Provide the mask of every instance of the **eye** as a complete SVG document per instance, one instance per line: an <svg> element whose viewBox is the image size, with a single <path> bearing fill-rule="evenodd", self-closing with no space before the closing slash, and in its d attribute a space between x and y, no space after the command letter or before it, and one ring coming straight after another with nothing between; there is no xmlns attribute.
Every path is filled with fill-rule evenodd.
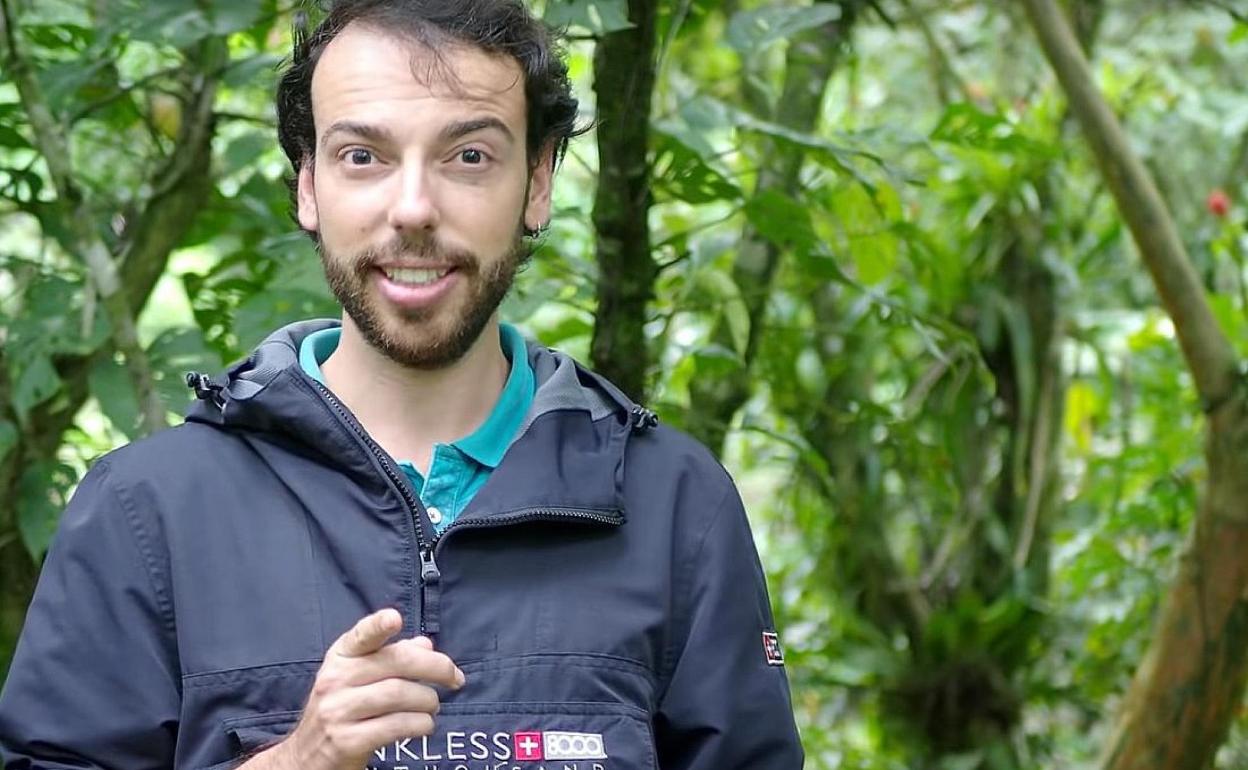
<svg viewBox="0 0 1248 770"><path fill-rule="evenodd" d="M461 151L459 154L460 160L467 165L478 165L484 163L486 159L485 153L477 149L470 148Z"/></svg>
<svg viewBox="0 0 1248 770"><path fill-rule="evenodd" d="M371 164L375 159L373 153L368 150L360 148L353 148L344 153L344 158L349 165L356 166L363 166Z"/></svg>

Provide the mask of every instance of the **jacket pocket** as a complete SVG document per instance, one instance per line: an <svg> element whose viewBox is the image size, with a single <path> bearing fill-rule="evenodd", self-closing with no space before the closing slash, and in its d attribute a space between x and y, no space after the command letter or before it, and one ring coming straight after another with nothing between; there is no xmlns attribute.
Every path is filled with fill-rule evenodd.
<svg viewBox="0 0 1248 770"><path fill-rule="evenodd" d="M224 726L230 745L231 752L241 761L281 741L294 727L300 716L299 711L286 711L251 717L245 717L226 720Z"/></svg>
<svg viewBox="0 0 1248 770"><path fill-rule="evenodd" d="M498 702L492 703L454 703L445 705L436 717L433 735L403 739L377 748L368 761L368 770L657 770L656 753L648 716L640 709L617 703L539 703Z"/></svg>

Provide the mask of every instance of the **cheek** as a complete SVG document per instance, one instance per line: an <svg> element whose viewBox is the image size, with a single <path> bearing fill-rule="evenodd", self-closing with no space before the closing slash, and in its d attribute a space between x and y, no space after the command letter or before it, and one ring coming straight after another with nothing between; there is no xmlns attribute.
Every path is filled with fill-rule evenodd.
<svg viewBox="0 0 1248 770"><path fill-rule="evenodd" d="M338 187L332 184L326 184L318 188L319 214L322 238L330 245L342 239L356 240L371 231L379 220L384 222L384 210L379 203L383 198L378 192L359 189L353 190Z"/></svg>
<svg viewBox="0 0 1248 770"><path fill-rule="evenodd" d="M512 239L519 229L525 203L523 184L517 190L513 182L498 184L484 196L470 191L462 195L456 195L452 204L458 229L464 236L484 245L487 241L497 251L510 245Z"/></svg>

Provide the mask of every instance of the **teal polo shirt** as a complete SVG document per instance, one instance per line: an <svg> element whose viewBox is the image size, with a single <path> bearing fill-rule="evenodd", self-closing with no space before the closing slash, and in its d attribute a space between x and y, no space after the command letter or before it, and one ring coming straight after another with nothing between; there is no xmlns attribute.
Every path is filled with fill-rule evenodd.
<svg viewBox="0 0 1248 770"><path fill-rule="evenodd" d="M487 481L513 440L534 398L535 379L527 357L527 348L523 336L510 324L500 324L500 341L503 352L511 364L509 375L497 402L486 420L471 434L448 444L434 444L428 478L424 478L410 461L399 460L399 465L423 503L437 532L441 533L453 522ZM299 350L300 365L307 374L324 385L321 366L337 348L341 329L336 327L315 332L304 339Z"/></svg>

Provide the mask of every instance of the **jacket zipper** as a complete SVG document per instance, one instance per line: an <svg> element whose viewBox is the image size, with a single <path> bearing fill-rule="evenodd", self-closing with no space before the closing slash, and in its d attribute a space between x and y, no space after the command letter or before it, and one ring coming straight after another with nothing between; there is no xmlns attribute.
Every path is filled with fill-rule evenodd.
<svg viewBox="0 0 1248 770"><path fill-rule="evenodd" d="M440 629L440 593L441 573L436 562L436 551L443 540L453 529L486 528L539 520L579 520L614 525L622 524L622 515L611 516L586 510L540 507L519 510L489 518L454 522L441 533L434 531L431 541L426 542L423 523L427 516L424 506L409 490L407 483L401 479L388 454L373 440L329 389L319 380L308 377L337 415L374 455L379 462L385 476L407 506L415 536L420 565L421 601L419 628L422 635L436 634ZM225 404L218 392L224 387L205 375L191 371L185 381L200 399L210 398L219 408ZM636 405L630 411L631 432L642 432L656 426L659 418L652 411Z"/></svg>
<svg viewBox="0 0 1248 770"><path fill-rule="evenodd" d="M549 521L568 520L585 521L613 525L621 523L621 517L580 509L542 507L520 509L507 513L479 519L456 520L440 534L434 537L432 546L435 553L445 538L453 531L463 529L475 529L498 527L539 520Z"/></svg>
<svg viewBox="0 0 1248 770"><path fill-rule="evenodd" d="M436 633L440 627L440 574L435 561L437 550L451 532L456 530L492 528L539 520L573 520L590 521L608 524L616 524L620 521L604 515L582 510L546 508L531 508L482 519L456 520L441 533L435 535L429 548L421 551L422 565L422 579L425 587L422 608L422 632Z"/></svg>
<svg viewBox="0 0 1248 770"><path fill-rule="evenodd" d="M437 549L451 531L459 529L488 528L541 520L575 520L614 525L621 523L621 518L586 510L545 507L527 508L488 518L456 521L427 543L424 537L420 516L425 509L400 478L388 455L358 424L332 392L318 381L312 380L341 419L377 458L385 475L407 505L417 540L422 595L419 622L420 633L428 637L440 632L440 614L441 574L436 562Z"/></svg>
<svg viewBox="0 0 1248 770"><path fill-rule="evenodd" d="M388 455L358 424L332 392L318 381L310 377L326 400L342 420L365 445L378 460L386 477L408 507L416 538L419 561L422 598L419 619L419 628L422 635L436 634L439 629L440 581L441 575L434 559L434 548L437 542L426 543L420 518L423 507L410 491L406 483L400 478Z"/></svg>

